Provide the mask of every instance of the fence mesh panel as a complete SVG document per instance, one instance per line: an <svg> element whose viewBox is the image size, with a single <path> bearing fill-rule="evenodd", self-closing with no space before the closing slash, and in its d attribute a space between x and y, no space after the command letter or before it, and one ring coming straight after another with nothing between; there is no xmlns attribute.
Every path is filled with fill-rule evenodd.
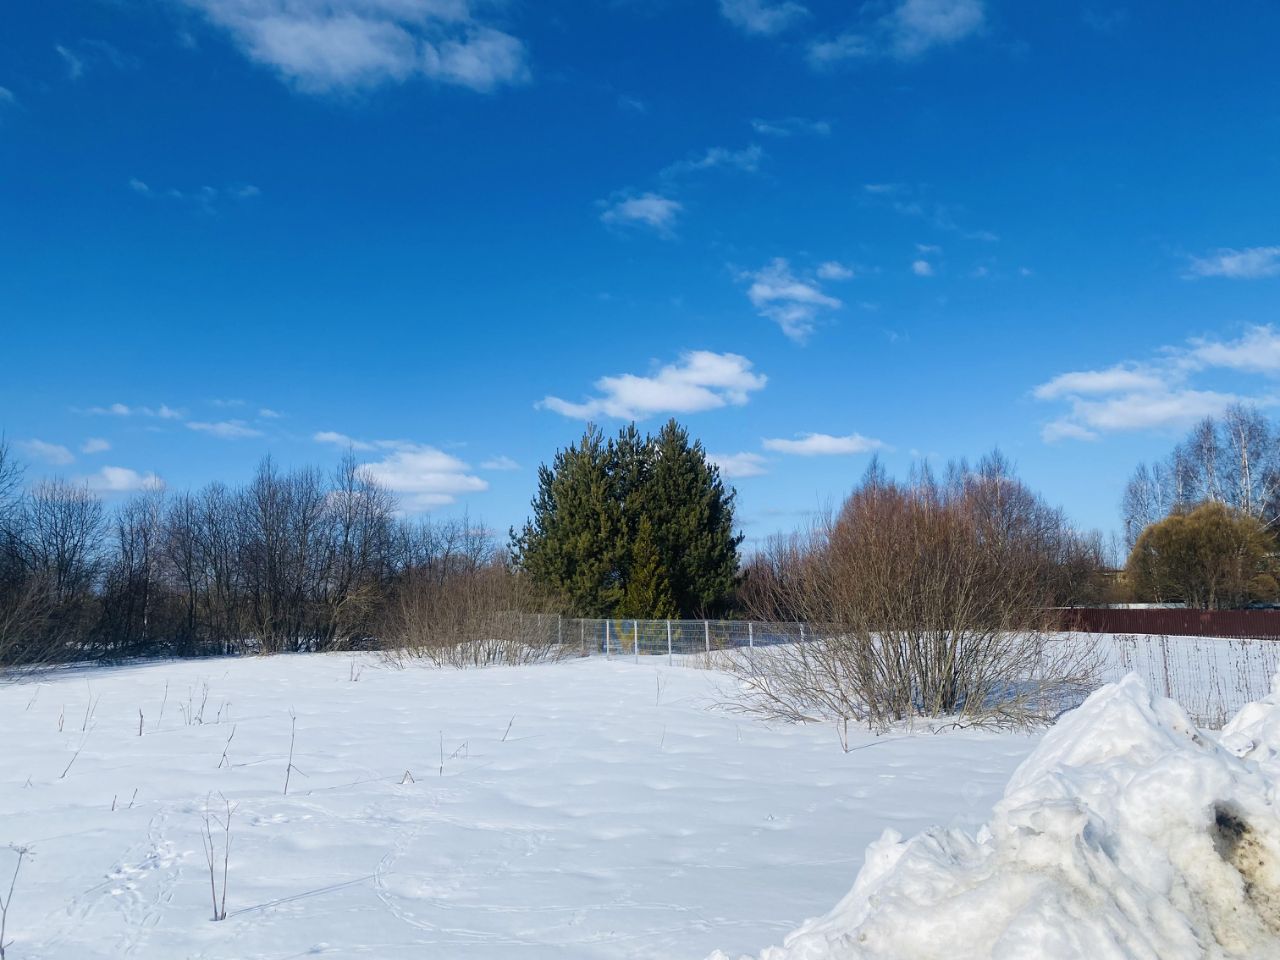
<svg viewBox="0 0 1280 960"><path fill-rule="evenodd" d="M1097 685L1117 681L1129 672L1137 672L1153 692L1178 700L1197 723L1218 727L1245 704L1266 696L1280 667L1280 640L1137 634L1063 633L1061 639L1092 645L1098 662ZM814 641L814 630L804 624L714 620L571 619L552 616L538 618L537 631L563 647L563 656L596 657L635 662L652 662L658 657L673 665L707 665L715 663L707 656L726 651Z"/></svg>

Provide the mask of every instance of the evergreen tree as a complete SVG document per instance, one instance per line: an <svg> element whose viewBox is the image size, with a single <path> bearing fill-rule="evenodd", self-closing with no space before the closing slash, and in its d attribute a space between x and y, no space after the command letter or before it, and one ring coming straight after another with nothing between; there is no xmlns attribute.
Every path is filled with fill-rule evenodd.
<svg viewBox="0 0 1280 960"><path fill-rule="evenodd" d="M658 552L653 533L653 526L647 516L641 516L638 526L638 533L632 544L629 575L623 600L617 615L623 617L654 619L664 619L678 617L678 612L673 601L667 571Z"/></svg>
<svg viewBox="0 0 1280 960"><path fill-rule="evenodd" d="M737 579L738 549L743 537L733 534L734 492L726 489L716 466L709 462L700 441L691 442L687 430L673 419L663 426L652 444L652 475L644 489L642 512L653 522L655 542L668 573L673 599L682 617L715 616L723 611L731 599Z"/></svg>
<svg viewBox="0 0 1280 960"><path fill-rule="evenodd" d="M622 611L630 617L711 616L725 609L735 587L740 537L733 532L734 492L725 488L717 468L708 461L701 443L691 441L687 431L672 419L655 437L642 436L633 424L622 429L616 439L606 443L598 429L590 426L580 443L557 453L551 467L541 466L532 517L519 535L512 534L513 559L535 582L560 595L567 611L580 616L610 616Z"/></svg>
<svg viewBox="0 0 1280 960"><path fill-rule="evenodd" d="M513 563L528 573L535 583L558 595L568 612L581 616L608 616L622 595L619 558L620 544L624 544L620 507L615 494L612 450L597 427L589 426L580 443L557 452L552 466L540 465L537 495L533 502L533 516L518 536L512 531Z"/></svg>

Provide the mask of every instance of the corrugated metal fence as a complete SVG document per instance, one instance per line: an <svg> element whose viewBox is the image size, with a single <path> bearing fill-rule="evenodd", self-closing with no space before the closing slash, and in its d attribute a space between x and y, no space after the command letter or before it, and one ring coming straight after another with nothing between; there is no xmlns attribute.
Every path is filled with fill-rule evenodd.
<svg viewBox="0 0 1280 960"><path fill-rule="evenodd" d="M1150 608L1138 609L1111 608L1071 608L1062 610L1062 626L1067 630L1095 633L1168 636L1188 636L1251 639L1280 639L1280 610L1263 609L1245 610L1209 610Z"/></svg>

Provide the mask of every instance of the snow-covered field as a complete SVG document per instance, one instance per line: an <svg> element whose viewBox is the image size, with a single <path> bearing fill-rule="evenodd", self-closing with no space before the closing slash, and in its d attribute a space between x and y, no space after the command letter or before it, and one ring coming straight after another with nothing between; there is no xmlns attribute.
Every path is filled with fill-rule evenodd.
<svg viewBox="0 0 1280 960"><path fill-rule="evenodd" d="M177 662L65 672L32 682L0 684L0 896L18 856L3 844L27 846L8 917L8 960L357 957L396 958L702 958L718 947L733 956L759 950L841 899L861 867L867 846L889 827L909 836L934 824L971 830L986 821L1012 772L1039 741L1027 736L978 732L855 737L846 755L831 727L766 726L713 708L716 674L659 665L586 661L462 672L389 668L339 655ZM219 794L234 804L225 921L214 922L202 836L207 797L214 813L225 813ZM296 716L295 770L284 793L293 712Z"/></svg>

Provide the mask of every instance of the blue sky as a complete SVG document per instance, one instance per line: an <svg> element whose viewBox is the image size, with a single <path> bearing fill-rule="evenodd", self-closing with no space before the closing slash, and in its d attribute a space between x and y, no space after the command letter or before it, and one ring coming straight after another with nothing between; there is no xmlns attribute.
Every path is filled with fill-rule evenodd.
<svg viewBox="0 0 1280 960"><path fill-rule="evenodd" d="M1271 2L1019 3L1012 0L886 0L862 4L761 0L145 0L70 0L11 9L0 43L0 321L6 358L0 383L0 427L36 476L59 473L119 497L157 475L173 488L244 479L267 451L286 464L332 464L348 445L415 510L470 513L501 529L525 517L537 466L593 419L611 431L632 416L651 428L672 414L685 422L732 475L749 537L790 528L849 489L874 449L899 473L917 458L975 457L998 444L1032 484L1083 526L1117 529L1120 488L1138 460L1162 455L1193 420L1242 397L1274 410L1280 369L1280 8Z"/></svg>

